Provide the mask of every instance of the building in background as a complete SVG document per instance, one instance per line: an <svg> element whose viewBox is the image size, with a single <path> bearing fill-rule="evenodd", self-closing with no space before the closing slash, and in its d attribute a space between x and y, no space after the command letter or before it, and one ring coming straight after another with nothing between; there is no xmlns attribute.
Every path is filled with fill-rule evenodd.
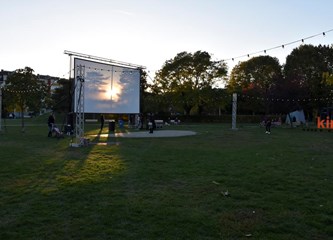
<svg viewBox="0 0 333 240"><path fill-rule="evenodd" d="M3 83L4 85L8 77L12 72L13 71L9 71L1 70L0 73L0 87Z"/></svg>

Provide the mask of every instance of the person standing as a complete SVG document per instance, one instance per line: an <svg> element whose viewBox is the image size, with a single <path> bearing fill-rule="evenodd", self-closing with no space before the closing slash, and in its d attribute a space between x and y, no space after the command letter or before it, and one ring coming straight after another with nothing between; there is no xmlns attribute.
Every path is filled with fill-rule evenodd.
<svg viewBox="0 0 333 240"><path fill-rule="evenodd" d="M102 131L104 127L104 125L105 119L103 113L100 117L100 122L101 126L100 127L100 131Z"/></svg>
<svg viewBox="0 0 333 240"><path fill-rule="evenodd" d="M48 137L52 137L52 133L55 122L55 118L53 113L51 113L48 118L48 127L49 131L48 133Z"/></svg>
<svg viewBox="0 0 333 240"><path fill-rule="evenodd" d="M137 129L141 129L141 118L139 114L138 114L136 118Z"/></svg>
<svg viewBox="0 0 333 240"><path fill-rule="evenodd" d="M271 125L272 121L271 121L270 117L267 117L265 121L266 134L270 134L271 132Z"/></svg>

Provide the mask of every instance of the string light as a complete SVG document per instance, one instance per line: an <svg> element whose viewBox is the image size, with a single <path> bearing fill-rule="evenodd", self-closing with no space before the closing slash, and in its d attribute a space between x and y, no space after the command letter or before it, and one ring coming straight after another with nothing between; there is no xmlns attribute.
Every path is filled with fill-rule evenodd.
<svg viewBox="0 0 333 240"><path fill-rule="evenodd" d="M322 36L326 36L326 34L333 31L333 29L332 29L316 34L303 38L302 38L299 40L294 41L283 44L273 47L264 49L259 51L246 54L235 57L230 58L226 59L222 59L221 62L224 61L234 61L241 58L248 57L262 53L267 54L268 51L271 51L276 49L283 48L283 49L287 46L297 43L304 43L306 39L307 40L315 37ZM126 73L132 73L139 69L127 70L120 70L122 71L117 70L99 69L97 68L87 67L85 68L104 71L112 72L112 71L116 73L117 72ZM147 71L148 74L151 71ZM66 74L70 74L68 73L70 72L66 73ZM63 75L64 77L65 75L65 74Z"/></svg>
<svg viewBox="0 0 333 240"><path fill-rule="evenodd" d="M307 40L315 37L322 36L326 37L326 34L333 31L333 29L331 29L317 34L306 37L299 40L294 41L269 48L255 52L242 55L239 56L226 59L222 59L221 62L226 61L234 61L241 58L248 57L262 53L267 54L268 51L270 51L281 48L285 49L285 46L291 45L297 43L304 43L306 39ZM116 73L116 72L127 73L125 72L132 73L139 69L137 69L121 71L117 70L99 69L97 68L87 67L85 68L104 71L112 72L112 71ZM75 70L73 68L72 70L63 75L64 78L66 76L64 75L69 75L71 71ZM145 71L148 73L151 71ZM149 75L148 76L151 78Z"/></svg>
<svg viewBox="0 0 333 240"><path fill-rule="evenodd" d="M85 66L85 69L91 69L89 70L99 71L119 73L129 73L131 74L139 71L139 69L125 70L116 70L104 69L100 68L90 67Z"/></svg>
<svg viewBox="0 0 333 240"><path fill-rule="evenodd" d="M1 89L3 89L3 90L8 92L15 93L29 93L42 91L39 89L35 89L19 90L12 90L5 87Z"/></svg>
<svg viewBox="0 0 333 240"><path fill-rule="evenodd" d="M319 102L317 101L333 102L333 96L332 98L326 97L328 98L305 98L301 99L297 98L298 99L292 98L273 98L261 97L251 96L244 94L237 94L238 97L246 101L263 101L268 102L266 101L279 103L279 102L283 103L288 102L286 103L307 102ZM196 102L192 99L193 100L174 100L170 99L166 100L152 96L148 96L145 101L152 103L156 103L175 104L193 103ZM206 100L206 102L215 102L224 100L228 100L232 99L232 94L227 94L218 97L214 97Z"/></svg>
<svg viewBox="0 0 333 240"><path fill-rule="evenodd" d="M238 97L250 100L268 101L275 102L285 102L283 101L290 102L310 102L327 101L333 101L333 96L332 98L326 97L328 98L314 98L316 99L309 98L297 99L279 98L267 98L261 97L249 96L245 94L238 94ZM231 98L231 95L230 96Z"/></svg>
<svg viewBox="0 0 333 240"><path fill-rule="evenodd" d="M302 43L304 43L304 41L312 38L320 36L324 36L325 37L327 33L328 33L333 31L333 29L330 29L330 30L306 37L299 40L294 41L287 43L279 45L275 47L267 48L269 49L262 50L248 54L241 55L237 57L234 57L226 59L220 60L223 61L228 61L232 60L233 61L236 59L245 58L243 57L248 57L262 53L266 53L265 54L269 51L281 48L281 46L284 50L285 46L286 46L301 42Z"/></svg>

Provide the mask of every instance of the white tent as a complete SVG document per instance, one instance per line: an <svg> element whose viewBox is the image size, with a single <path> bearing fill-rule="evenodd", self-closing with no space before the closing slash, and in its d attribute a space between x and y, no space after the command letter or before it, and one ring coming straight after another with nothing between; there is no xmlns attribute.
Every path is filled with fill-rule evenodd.
<svg viewBox="0 0 333 240"><path fill-rule="evenodd" d="M294 119L297 124L305 123L305 118L304 111L302 110L297 110L299 111L289 112L291 113L287 114L286 119L286 124L290 124L290 121L294 121Z"/></svg>

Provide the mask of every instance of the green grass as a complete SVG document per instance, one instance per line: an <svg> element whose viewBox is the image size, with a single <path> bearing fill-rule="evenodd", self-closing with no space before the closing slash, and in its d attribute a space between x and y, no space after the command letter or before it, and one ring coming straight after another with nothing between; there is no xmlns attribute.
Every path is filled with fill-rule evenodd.
<svg viewBox="0 0 333 240"><path fill-rule="evenodd" d="M5 130L0 135L0 239L187 239L333 239L333 132L310 132L299 129L274 128L271 135L265 134L263 129L252 125L242 125L237 131L229 129L231 125L213 124L184 125L167 127L171 129L190 130L198 132L195 136L174 138L110 139L98 139L115 143L107 146L92 145L87 147L77 148L69 147L70 138L59 139L47 138L47 128L44 119L27 120L26 132L21 134L21 129L17 120L7 120ZM97 133L99 125L86 125L86 133ZM223 195L227 190L230 195Z"/></svg>

